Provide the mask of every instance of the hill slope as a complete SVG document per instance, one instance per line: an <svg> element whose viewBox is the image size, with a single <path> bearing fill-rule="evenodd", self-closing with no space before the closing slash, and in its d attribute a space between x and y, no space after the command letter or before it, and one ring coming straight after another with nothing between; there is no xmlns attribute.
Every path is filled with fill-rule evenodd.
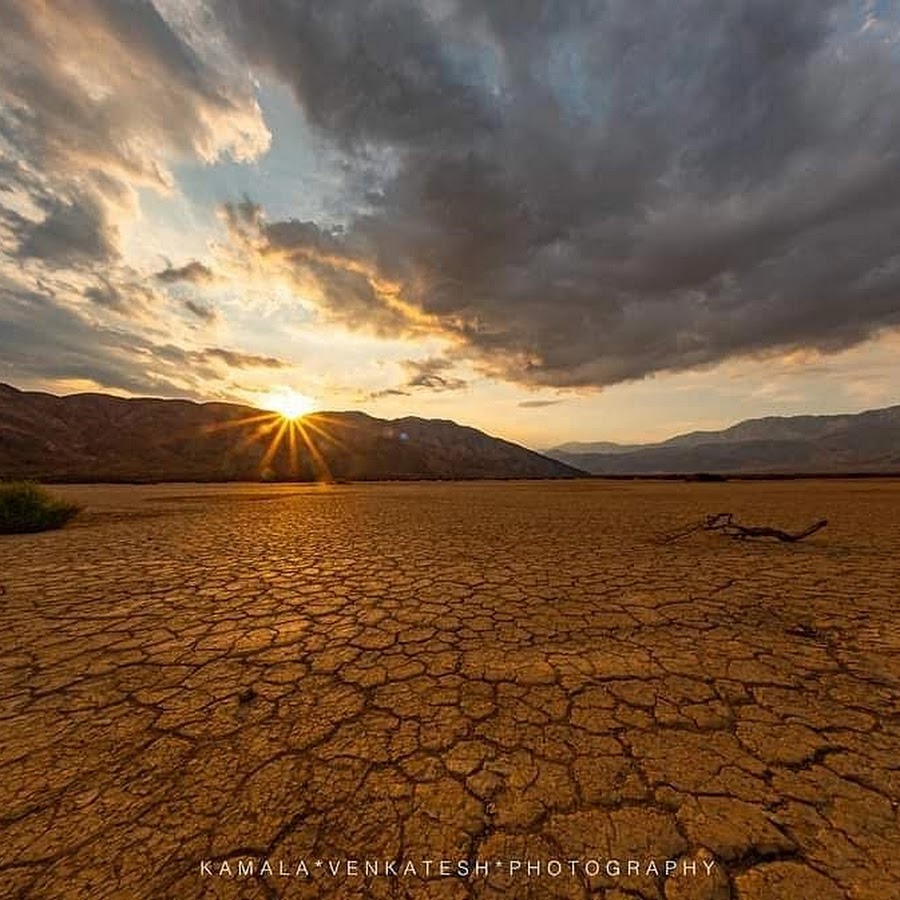
<svg viewBox="0 0 900 900"><path fill-rule="evenodd" d="M0 478L36 478L48 481L134 481L321 480L357 480L437 478L543 478L572 477L582 473L561 462L453 422L410 417L386 422L359 412L316 413L289 427L276 415L250 407L226 403L196 403L180 400L126 399L100 394L79 394L63 397L19 390L0 383Z"/></svg>
<svg viewBox="0 0 900 900"><path fill-rule="evenodd" d="M787 473L900 472L900 405L888 408L846 415L771 417L744 421L718 432L691 432L655 444L639 445L581 444L590 452L572 452L572 444L546 451L548 455L594 474L627 475L710 473Z"/></svg>

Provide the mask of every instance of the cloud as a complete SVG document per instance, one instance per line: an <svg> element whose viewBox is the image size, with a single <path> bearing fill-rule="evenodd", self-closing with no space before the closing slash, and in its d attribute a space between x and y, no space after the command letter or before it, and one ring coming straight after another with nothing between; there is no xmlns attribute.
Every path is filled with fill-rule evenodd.
<svg viewBox="0 0 900 900"><path fill-rule="evenodd" d="M266 222L258 207L240 222L253 253L284 262L318 288L323 309L357 327L373 322L385 333L424 327L449 338L485 372L533 386L602 386L666 371L704 367L732 357L805 347L831 353L900 324L900 180L896 178L900 127L900 58L847 4L825 0L699 0L689 4L544 2L521 5L467 0L440 4L395 0L377 4L220 0L218 18L251 66L287 83L311 123L345 152L348 170L378 173L361 211L338 230L317 222Z"/></svg>
<svg viewBox="0 0 900 900"><path fill-rule="evenodd" d="M83 292L85 297L98 306L132 318L136 318L148 312L157 302L157 298L151 289L139 284L125 281L116 283L109 279L101 276L98 283L87 287Z"/></svg>
<svg viewBox="0 0 900 900"><path fill-rule="evenodd" d="M386 337L438 336L479 372L536 387L602 386L672 370L700 369L731 358L806 350L829 355L900 325L900 181L896 178L900 132L899 13L887 4L861 6L835 0L711 0L590 3L546 0L517 5L493 0L384 0L376 4L298 0L130 0L0 0L0 263L26 271L32 285L55 277L73 288L83 351L26 326L21 311L31 309L41 322L65 321L55 294L16 306L15 331L42 349L61 342L59 359L83 368L93 342L108 363L129 334L142 365L173 338L157 320L153 339L110 327L151 308L121 255L144 190L172 192L184 164L257 159L270 142L256 99L258 83L287 85L320 143L342 159L341 197L352 184L355 206L322 197L302 208L331 210L329 218L272 219L250 198L224 205L225 225L259 286L273 273L318 305L321 317ZM425 366L416 362L395 391L458 390L466 384L448 367ZM197 259L144 276L153 285L204 284L214 273ZM214 321L215 309L172 288L177 307L200 322ZM195 349L186 364L216 372L241 365ZM123 361L129 379L142 380L138 368ZM273 186L287 178L280 159ZM173 368L163 378L184 386Z"/></svg>
<svg viewBox="0 0 900 900"><path fill-rule="evenodd" d="M517 405L521 408L542 408L559 404L565 402L564 400L560 399L554 400L532 400L520 401Z"/></svg>
<svg viewBox="0 0 900 900"><path fill-rule="evenodd" d="M222 370L273 370L289 368L291 363L274 357L214 346L201 347L180 345L169 334L144 327L146 315L160 299L144 285L123 279L116 284L103 279L82 291L60 279L50 282L38 281L34 287L0 269L0 380L21 384L37 384L48 381L93 383L99 387L141 394L203 398L209 393L209 383L222 381ZM110 310L124 317L115 319L96 315ZM84 304L80 297L86 297L91 304Z"/></svg>
<svg viewBox="0 0 900 900"><path fill-rule="evenodd" d="M216 347L212 347L190 354L191 359L203 362L214 361L220 362L231 368L260 368L277 369L288 368L291 364L285 361L269 356L245 353Z"/></svg>
<svg viewBox="0 0 900 900"><path fill-rule="evenodd" d="M222 156L249 160L267 148L269 138L248 78L238 66L226 73L213 65L167 23L150 0L58 0L52 3L35 3L30 0L4 0L0 48L0 139L6 185L30 197L43 214L39 220L19 219L16 246L3 245L4 252L56 266L89 264L114 258L118 251L117 219L136 212L139 185L166 191L174 185L173 163L197 158L209 163Z"/></svg>
<svg viewBox="0 0 900 900"><path fill-rule="evenodd" d="M335 320L354 328L367 330L383 336L414 333L417 325L415 311L401 305L396 296L396 288L379 277L376 268L348 245L342 228L323 228L313 222L292 220L268 223L260 205L245 197L240 202L224 202L221 210L230 238L244 257L256 258L271 267L273 272L287 275L303 293L317 297L322 311Z"/></svg>
<svg viewBox="0 0 900 900"><path fill-rule="evenodd" d="M193 316L208 324L215 322L218 318L218 311L212 307L191 299L184 299L183 304L184 308Z"/></svg>
<svg viewBox="0 0 900 900"><path fill-rule="evenodd" d="M85 193L66 199L55 197L36 197L46 216L38 223L22 218L17 229L19 241L17 256L21 259L38 259L55 268L68 267L115 260L119 255L117 250L118 230L110 220L106 210L96 195Z"/></svg>
<svg viewBox="0 0 900 900"><path fill-rule="evenodd" d="M154 277L161 282L168 283L187 282L195 284L213 282L215 275L211 269L195 259L180 267L173 267L169 265L164 269L156 273Z"/></svg>
<svg viewBox="0 0 900 900"><path fill-rule="evenodd" d="M0 76L8 106L4 114L4 138L41 170L90 172L92 166L112 176L165 186L173 182L165 163L170 158L197 156L210 162L224 152L241 159L254 157L268 145L268 137L248 83L209 66L148 0L122 3L117 0L60 0L52 4L36 4L26 0L5 0Z"/></svg>
<svg viewBox="0 0 900 900"><path fill-rule="evenodd" d="M365 397L372 400L395 396L410 396L413 392L420 391L442 392L462 390L468 386L468 381L453 375L450 371L456 364L453 360L441 357L431 357L421 360L407 359L399 363L408 375L400 386L370 392Z"/></svg>
<svg viewBox="0 0 900 900"><path fill-rule="evenodd" d="M276 73L293 87L310 120L324 130L339 137L348 148L374 140L403 146L418 144L430 148L445 138L455 142L461 132L490 121L480 88L459 77L458 64L448 58L442 35L425 3L395 2L362 5L348 0L326 4L277 0L261 5L253 0L226 0L217 7L253 66Z"/></svg>
<svg viewBox="0 0 900 900"><path fill-rule="evenodd" d="M160 351L171 338L151 284L122 258L124 229L140 216L140 189L171 193L177 165L253 159L265 151L270 140L248 71L222 51L224 43L206 30L161 15L185 10L178 4L155 4L146 0L55 0L51 3L0 0L0 321L0 366L9 377L81 380L132 392L199 396L199 371L210 364L274 366L268 357L190 354L176 363ZM177 269L167 266L157 281L204 281L209 271L197 261ZM212 322L216 311L194 300L184 300L184 309L197 318Z"/></svg>
<svg viewBox="0 0 900 900"><path fill-rule="evenodd" d="M464 389L468 383L463 379L448 374L448 370L455 366L452 361L444 358L434 357L422 360L407 360L402 363L409 373L409 377L403 386L410 389L422 388L434 391L450 391Z"/></svg>
<svg viewBox="0 0 900 900"><path fill-rule="evenodd" d="M156 344L133 331L105 326L85 316L48 291L30 291L9 283L0 276L0 379L18 384L45 383L49 380L89 382L102 388L124 390L132 393L200 398L203 394L197 375L182 360L175 364L165 358Z"/></svg>
<svg viewBox="0 0 900 900"><path fill-rule="evenodd" d="M372 400L395 396L410 396L410 392L400 389L394 388L390 388L371 392L366 395L365 399Z"/></svg>

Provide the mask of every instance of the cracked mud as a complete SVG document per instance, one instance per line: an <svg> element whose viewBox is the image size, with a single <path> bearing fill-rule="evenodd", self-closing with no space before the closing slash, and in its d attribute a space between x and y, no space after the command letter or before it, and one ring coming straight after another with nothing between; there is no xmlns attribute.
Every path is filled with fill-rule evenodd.
<svg viewBox="0 0 900 900"><path fill-rule="evenodd" d="M0 539L3 627L0 639L0 878L4 895L24 898L171 897L598 898L884 900L898 891L900 612L900 482L801 482L710 484L626 483L382 485L329 487L173 486L60 489L90 505L81 519L65 531ZM305 878L203 876L200 863L245 860L346 860L351 859L615 859L716 861L710 877L592 872L524 878L501 866L482 877L388 878L346 873ZM830 528L800 545L734 541L709 533L661 546L653 536L721 508L753 521L793 527L827 514Z"/></svg>

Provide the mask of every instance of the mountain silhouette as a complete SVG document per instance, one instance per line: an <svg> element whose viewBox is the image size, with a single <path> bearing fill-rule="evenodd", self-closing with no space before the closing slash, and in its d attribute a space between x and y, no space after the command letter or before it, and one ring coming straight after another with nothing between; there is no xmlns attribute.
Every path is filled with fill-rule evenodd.
<svg viewBox="0 0 900 900"><path fill-rule="evenodd" d="M0 383L0 478L30 478L48 481L91 482L105 481L358 480L576 477L581 472L569 465L455 422L408 417L387 421L359 412L320 412L291 423L274 413L232 403L197 403L185 400L127 399L92 392L61 397L41 392L26 392Z"/></svg>
<svg viewBox="0 0 900 900"><path fill-rule="evenodd" d="M725 474L780 474L900 473L900 405L853 414L812 416L770 417L746 420L720 431L697 431L677 436L658 443L641 445L619 445L608 442L565 444L547 451L547 455L594 474L614 475L688 474L701 472Z"/></svg>

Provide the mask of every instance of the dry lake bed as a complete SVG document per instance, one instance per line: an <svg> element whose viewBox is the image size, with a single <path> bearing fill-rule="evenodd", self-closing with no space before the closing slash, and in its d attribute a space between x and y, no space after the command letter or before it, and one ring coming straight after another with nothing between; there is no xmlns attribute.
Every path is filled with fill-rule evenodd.
<svg viewBox="0 0 900 900"><path fill-rule="evenodd" d="M884 900L900 893L900 480L700 483L615 482L240 486L65 487L58 490L88 505L85 514L64 531L0 538L0 895L21 898L597 898ZM798 528L826 516L828 528L795 545L700 532L663 544L658 536L722 510L744 522Z"/></svg>

